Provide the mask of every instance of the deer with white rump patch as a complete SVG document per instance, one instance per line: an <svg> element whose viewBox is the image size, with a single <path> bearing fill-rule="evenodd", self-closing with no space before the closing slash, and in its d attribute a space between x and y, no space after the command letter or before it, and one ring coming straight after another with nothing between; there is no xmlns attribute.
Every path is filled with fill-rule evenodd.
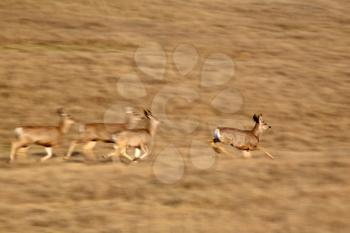
<svg viewBox="0 0 350 233"><path fill-rule="evenodd" d="M254 114L253 119L255 123L254 127L250 130L244 130L233 128L223 127L219 127L215 129L214 133L214 137L212 141L211 140L211 145L215 151L219 153L224 152L225 154L229 154L226 150L219 145L220 143L224 144L229 145L243 151L244 157L251 157L250 151L259 150L263 151L263 152L272 159L275 158L263 148L258 145L261 135L267 129L272 127L265 123L263 119L262 114L258 115Z"/></svg>
<svg viewBox="0 0 350 233"><path fill-rule="evenodd" d="M30 146L34 144L44 146L47 154L46 156L41 158L40 161L42 162L52 157L52 147L56 146L60 143L63 136L68 132L71 127L75 122L70 115L64 112L63 109L58 109L57 112L60 117L60 121L58 126L25 126L19 127L15 129L16 140L12 142L12 145L10 157L10 162L13 162L15 159L17 151L22 148L27 150Z"/></svg>
<svg viewBox="0 0 350 233"><path fill-rule="evenodd" d="M125 122L121 123L93 123L81 124L79 128L79 138L71 143L70 147L66 156L65 155L65 159L69 159L73 152L76 145L80 144L84 144L83 149L84 155L90 158L96 158L93 152L93 148L95 147L97 142L114 143L112 136L117 133L121 132L125 130L134 128L138 123L138 122L144 118L141 114L137 112L131 107L127 107L125 110Z"/></svg>
<svg viewBox="0 0 350 233"><path fill-rule="evenodd" d="M150 153L155 134L160 123L158 119L153 116L150 110L144 110L145 117L149 120L148 128L142 129L133 129L124 131L120 133L114 135L113 138L115 142L115 152L108 155L108 157L115 156L119 156L120 154L125 157L132 161L135 161L139 159L143 159L149 155ZM140 148L143 154L134 158L134 159L129 156L126 151L128 147L136 148Z"/></svg>

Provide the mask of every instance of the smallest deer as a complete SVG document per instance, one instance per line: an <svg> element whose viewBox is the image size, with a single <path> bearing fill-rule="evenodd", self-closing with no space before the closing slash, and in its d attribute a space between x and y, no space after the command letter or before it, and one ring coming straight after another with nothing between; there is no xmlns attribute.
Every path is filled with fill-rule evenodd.
<svg viewBox="0 0 350 233"><path fill-rule="evenodd" d="M150 110L144 110L145 117L149 120L147 128L141 129L134 129L126 130L114 135L113 138L115 142L115 152L108 155L108 157L121 155L127 158L132 161L135 161L139 159L143 159L150 154L150 147L152 147L153 140L160 122L158 119L153 116ZM126 151L128 147L136 148L140 148L143 153L141 156L138 156L133 159L128 155Z"/></svg>
<svg viewBox="0 0 350 233"><path fill-rule="evenodd" d="M236 148L243 151L245 157L250 157L250 151L259 150L263 151L264 153L272 159L275 158L271 154L264 150L262 147L258 146L261 134L268 129L272 127L265 123L261 114L259 115L254 114L253 119L255 122L255 126L250 130L243 130L234 128L220 127L215 129L214 133L214 137L211 143L211 145L215 151L219 153L222 152L229 154L226 150L218 145L218 143L226 144Z"/></svg>
<svg viewBox="0 0 350 233"><path fill-rule="evenodd" d="M70 115L64 112L63 109L58 109L57 112L60 117L60 122L58 126L27 126L19 127L15 129L16 140L12 142L12 145L10 157L10 162L13 162L15 159L17 151L22 148L28 149L33 144L44 146L47 154L47 155L39 160L42 162L52 157L52 147L57 146L60 142L64 134L66 134L75 122Z"/></svg>

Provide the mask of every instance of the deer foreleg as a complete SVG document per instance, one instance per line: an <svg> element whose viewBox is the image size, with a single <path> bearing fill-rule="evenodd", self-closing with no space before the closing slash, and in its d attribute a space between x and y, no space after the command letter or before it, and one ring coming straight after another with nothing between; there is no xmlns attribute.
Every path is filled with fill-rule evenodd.
<svg viewBox="0 0 350 233"><path fill-rule="evenodd" d="M71 156L77 144L79 144L78 141L73 141L70 145L69 149L65 157L63 158L65 159L69 159Z"/></svg>
<svg viewBox="0 0 350 233"><path fill-rule="evenodd" d="M219 144L217 143L211 142L211 145L215 152L219 153L223 153L229 156L231 155L227 152L227 150L222 147L216 144Z"/></svg>
<svg viewBox="0 0 350 233"><path fill-rule="evenodd" d="M52 147L45 147L45 149L47 153L48 154L44 157L40 159L40 162L43 162L51 158L52 156Z"/></svg>
<svg viewBox="0 0 350 233"><path fill-rule="evenodd" d="M268 152L263 148L259 146L257 149L262 151L263 152L269 157L272 159L274 159L274 157Z"/></svg>
<svg viewBox="0 0 350 233"><path fill-rule="evenodd" d="M127 154L126 149L128 148L124 147L123 148L121 151L121 155L125 157L131 161L134 160Z"/></svg>

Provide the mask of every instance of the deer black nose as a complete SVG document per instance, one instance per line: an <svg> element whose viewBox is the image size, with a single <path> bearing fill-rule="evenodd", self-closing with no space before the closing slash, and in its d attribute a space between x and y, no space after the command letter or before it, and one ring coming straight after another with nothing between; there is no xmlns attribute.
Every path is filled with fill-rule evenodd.
<svg viewBox="0 0 350 233"><path fill-rule="evenodd" d="M270 125L269 128L272 128Z"/></svg>

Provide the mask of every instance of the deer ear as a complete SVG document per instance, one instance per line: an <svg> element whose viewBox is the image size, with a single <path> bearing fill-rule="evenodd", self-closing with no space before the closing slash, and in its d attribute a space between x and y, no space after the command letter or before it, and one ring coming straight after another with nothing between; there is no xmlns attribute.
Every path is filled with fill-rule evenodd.
<svg viewBox="0 0 350 233"><path fill-rule="evenodd" d="M58 112L56 113L62 116L66 115L63 108L58 108L56 112Z"/></svg>
<svg viewBox="0 0 350 233"><path fill-rule="evenodd" d="M253 120L257 123L259 122L259 118L255 113L253 116Z"/></svg>
<svg viewBox="0 0 350 233"><path fill-rule="evenodd" d="M259 121L263 121L263 117L262 114L259 114Z"/></svg>
<svg viewBox="0 0 350 233"><path fill-rule="evenodd" d="M144 109L144 113L145 117L149 118L149 114L150 115L148 111L149 110Z"/></svg>

